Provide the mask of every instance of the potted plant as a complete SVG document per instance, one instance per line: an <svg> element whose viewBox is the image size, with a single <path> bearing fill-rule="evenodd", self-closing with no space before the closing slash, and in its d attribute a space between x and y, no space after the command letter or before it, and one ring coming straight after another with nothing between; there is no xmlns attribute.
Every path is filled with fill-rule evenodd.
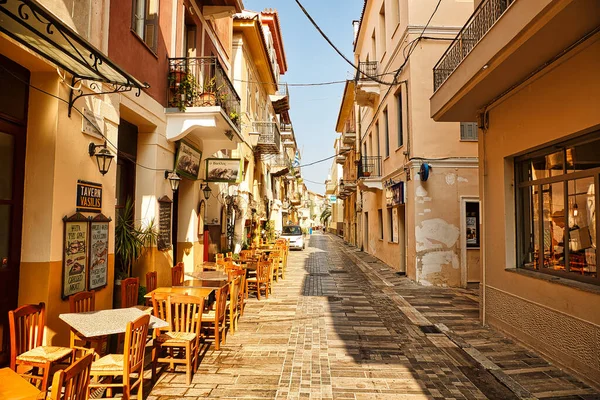
<svg viewBox="0 0 600 400"><path fill-rule="evenodd" d="M193 106L194 102L198 97L198 91L196 79L192 73L188 73L178 78L173 75L173 79L177 84L175 95L174 102L180 111L184 112L187 106ZM177 83L177 79L179 79L179 83Z"/></svg>
<svg viewBox="0 0 600 400"><path fill-rule="evenodd" d="M144 254L145 250L155 244L158 235L153 220L145 227L135 226L133 211L133 201L129 197L122 212L117 214L117 222L115 226L115 254L116 258L115 281L115 285L120 285L120 280L131 275L133 264Z"/></svg>
<svg viewBox="0 0 600 400"><path fill-rule="evenodd" d="M198 97L200 106L213 106L216 104L217 92L216 79L216 75L211 78L207 78L202 86L202 90Z"/></svg>
<svg viewBox="0 0 600 400"><path fill-rule="evenodd" d="M230 111L229 113L229 117L232 122L236 125L238 124L239 118L239 114L235 111Z"/></svg>

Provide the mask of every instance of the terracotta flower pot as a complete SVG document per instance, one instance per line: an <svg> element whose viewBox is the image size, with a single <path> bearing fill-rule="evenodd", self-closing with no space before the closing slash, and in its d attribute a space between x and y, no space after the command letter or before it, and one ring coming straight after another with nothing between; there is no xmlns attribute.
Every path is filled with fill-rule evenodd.
<svg viewBox="0 0 600 400"><path fill-rule="evenodd" d="M204 92L206 93L201 93L198 98L198 103L199 101L200 106L214 106L216 103L216 97L215 93L209 92Z"/></svg>

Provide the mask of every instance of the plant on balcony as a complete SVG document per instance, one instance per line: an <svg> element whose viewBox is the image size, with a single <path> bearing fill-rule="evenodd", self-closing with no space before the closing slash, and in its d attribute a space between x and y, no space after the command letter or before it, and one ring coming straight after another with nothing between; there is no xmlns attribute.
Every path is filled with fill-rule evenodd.
<svg viewBox="0 0 600 400"><path fill-rule="evenodd" d="M184 112L188 106L192 106L198 96L197 85L194 75L190 73L181 73L181 71L177 71L177 74L173 73L169 75L170 87L174 83L176 87L174 99L173 103L180 111Z"/></svg>
<svg viewBox="0 0 600 400"><path fill-rule="evenodd" d="M239 114L235 111L230 111L229 113L229 117L232 122L237 125L237 124L239 120Z"/></svg>

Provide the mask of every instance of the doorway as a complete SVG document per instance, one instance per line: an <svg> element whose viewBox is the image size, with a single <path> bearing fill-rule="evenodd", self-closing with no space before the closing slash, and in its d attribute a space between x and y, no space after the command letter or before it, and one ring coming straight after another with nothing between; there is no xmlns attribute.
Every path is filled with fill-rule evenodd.
<svg viewBox="0 0 600 400"><path fill-rule="evenodd" d="M23 195L25 160L25 149L28 93L29 71L17 64L0 55L0 85L5 93L11 93L11 96L0 96L0 365L7 364L9 356L9 340L8 311L17 307L18 303L19 271L21 256L21 242L23 215Z"/></svg>
<svg viewBox="0 0 600 400"><path fill-rule="evenodd" d="M365 214L364 230L363 228L364 233L363 246L363 251L368 253L369 249L369 234L368 230L369 224L368 216L368 212L363 213Z"/></svg>
<svg viewBox="0 0 600 400"><path fill-rule="evenodd" d="M472 287L476 287L480 284L481 276L480 245L481 226L480 203L478 197L461 197L461 282L461 286L467 288Z"/></svg>

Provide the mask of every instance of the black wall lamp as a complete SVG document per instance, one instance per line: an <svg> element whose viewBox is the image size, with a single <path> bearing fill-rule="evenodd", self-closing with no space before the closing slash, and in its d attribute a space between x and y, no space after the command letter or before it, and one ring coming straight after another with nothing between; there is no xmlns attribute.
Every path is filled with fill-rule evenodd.
<svg viewBox="0 0 600 400"><path fill-rule="evenodd" d="M114 156L107 148L107 143L106 141L101 145L97 145L92 142L89 145L88 149L90 157L95 156L97 161L98 166L100 173L104 176L109 170ZM96 148L102 148L97 153Z"/></svg>
<svg viewBox="0 0 600 400"><path fill-rule="evenodd" d="M208 200L210 196L212 191L208 184L209 183L205 183L205 184L203 189L201 184L201 189L203 192L205 200Z"/></svg>
<svg viewBox="0 0 600 400"><path fill-rule="evenodd" d="M171 171L166 170L165 173L165 179L168 179L171 187L172 191L175 192L178 190L181 179L178 174L174 171L175 170Z"/></svg>
<svg viewBox="0 0 600 400"><path fill-rule="evenodd" d="M343 191L345 186L343 179L340 179L339 183L339 187L341 191Z"/></svg>

